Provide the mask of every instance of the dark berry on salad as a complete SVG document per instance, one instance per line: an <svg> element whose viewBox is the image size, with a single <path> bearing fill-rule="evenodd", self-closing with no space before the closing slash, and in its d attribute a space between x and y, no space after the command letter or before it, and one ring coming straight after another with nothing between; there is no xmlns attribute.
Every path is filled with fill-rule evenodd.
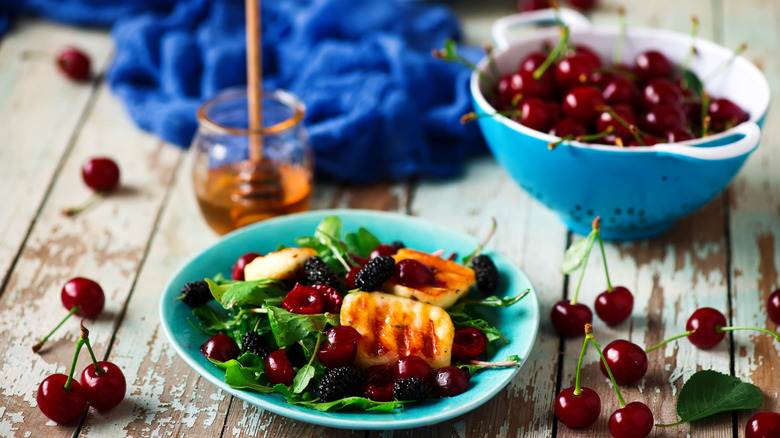
<svg viewBox="0 0 780 438"><path fill-rule="evenodd" d="M403 242L399 241L395 241L390 244L390 245L396 248L396 250L403 249L401 248L406 248Z"/></svg>
<svg viewBox="0 0 780 438"><path fill-rule="evenodd" d="M389 256L378 256L368 262L364 268L356 274L355 284L360 290L369 292L379 290L384 282L390 279L395 274L395 260Z"/></svg>
<svg viewBox="0 0 780 438"><path fill-rule="evenodd" d="M316 256L307 259L304 265L304 271L307 281L312 285L316 284L331 285L336 282L338 278L336 275L323 260Z"/></svg>
<svg viewBox="0 0 780 438"><path fill-rule="evenodd" d="M213 295L211 293L208 285L205 280L201 280L197 281L191 282L185 284L182 289L180 298L182 302L192 307L196 307L204 304L213 299Z"/></svg>
<svg viewBox="0 0 780 438"><path fill-rule="evenodd" d="M265 339L255 331L251 331L245 333L242 339L243 352L244 351L250 352L256 355L261 359L265 360L270 355L273 350L269 346Z"/></svg>
<svg viewBox="0 0 780 438"><path fill-rule="evenodd" d="M477 285L478 289L485 293L491 294L497 289L499 282L499 274L497 269L491 258L486 255L478 255L472 259L471 264L475 272Z"/></svg>
<svg viewBox="0 0 780 438"><path fill-rule="evenodd" d="M366 378L363 370L353 366L343 366L327 370L324 375L317 390L318 394L322 402L328 402L351 396L355 396L361 393L361 388Z"/></svg>
<svg viewBox="0 0 780 438"><path fill-rule="evenodd" d="M411 377L406 379L402 379L396 382L393 387L393 393L396 399L403 401L422 401L428 398L428 387L423 380L417 377Z"/></svg>

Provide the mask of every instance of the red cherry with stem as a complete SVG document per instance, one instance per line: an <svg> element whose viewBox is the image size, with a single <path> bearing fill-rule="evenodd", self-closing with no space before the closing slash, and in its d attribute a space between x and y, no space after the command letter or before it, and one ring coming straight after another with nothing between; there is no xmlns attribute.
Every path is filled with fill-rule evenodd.
<svg viewBox="0 0 780 438"><path fill-rule="evenodd" d="M395 373L394 377L396 381L413 377L421 378L426 384L430 384L433 377L433 371L434 371L427 361L418 356L411 355L399 359L395 365Z"/></svg>
<svg viewBox="0 0 780 438"><path fill-rule="evenodd" d="M638 100L640 94L635 82L634 82L622 75L614 75L603 86L602 96L607 104L613 105L620 104L634 105Z"/></svg>
<svg viewBox="0 0 780 438"><path fill-rule="evenodd" d="M405 259L398 261L395 265L395 271L394 278L399 284L410 287L416 287L433 284L435 280L434 274L428 266L414 259Z"/></svg>
<svg viewBox="0 0 780 438"><path fill-rule="evenodd" d="M590 58L592 64L597 68L601 67L602 65L601 59L598 55L591 47L580 44L574 45L574 50L577 55L583 55Z"/></svg>
<svg viewBox="0 0 780 438"><path fill-rule="evenodd" d="M639 54L635 59L635 65L634 70L640 81L647 82L654 78L661 77L668 77L672 70L671 64L666 56L655 50L649 50Z"/></svg>
<svg viewBox="0 0 780 438"><path fill-rule="evenodd" d="M56 59L56 63L62 73L66 75L69 78L76 81L87 81L90 77L90 68L91 64L90 59L86 53L79 49L74 47L68 47L58 53Z"/></svg>
<svg viewBox="0 0 780 438"><path fill-rule="evenodd" d="M666 131L676 128L685 127L685 116L680 107L669 105L659 105L649 109L639 120L639 124L642 129L653 135L659 136L663 136Z"/></svg>
<svg viewBox="0 0 780 438"><path fill-rule="evenodd" d="M580 86L586 83L589 77L598 65L593 63L592 55L578 52L577 54L571 55L558 62L554 70L554 77L556 85L560 91L567 91L575 87Z"/></svg>
<svg viewBox="0 0 780 438"><path fill-rule="evenodd" d="M463 393L468 389L468 385L471 375L466 371L454 366L445 366L434 371L432 383L432 389L434 393L442 397L452 397Z"/></svg>
<svg viewBox="0 0 780 438"><path fill-rule="evenodd" d="M318 361L324 366L328 368L335 368L341 366L352 365L356 356L357 348L357 342L361 337L360 333L352 327L348 326L337 326L330 329L326 334L326 342L322 344L317 354Z"/></svg>
<svg viewBox="0 0 780 438"><path fill-rule="evenodd" d="M572 304L569 300L561 300L554 305L551 312L551 321L555 329L561 336L572 337L581 335L583 326L587 323L592 323L592 311L585 305L576 303Z"/></svg>
<svg viewBox="0 0 780 438"><path fill-rule="evenodd" d="M532 52L522 59L519 65L518 71L528 71L533 72L543 65L546 60L548 55L544 53L540 52ZM546 71L545 74L549 74Z"/></svg>
<svg viewBox="0 0 780 438"><path fill-rule="evenodd" d="M269 380L273 384L283 384L287 386L292 385L295 375L292 363L290 362L284 349L280 349L270 354L266 360L265 370Z"/></svg>
<svg viewBox="0 0 780 438"><path fill-rule="evenodd" d="M103 195L115 191L119 184L120 173L119 168L115 161L110 158L104 157L95 157L85 162L82 167L82 178L85 184L92 189L95 193L83 203L79 206L67 208L62 212L67 216L74 216L93 204L97 199Z"/></svg>
<svg viewBox="0 0 780 438"><path fill-rule="evenodd" d="M648 108L659 105L671 105L681 107L683 100L683 95L678 86L670 80L666 78L654 78L642 89L642 102L644 106Z"/></svg>
<svg viewBox="0 0 780 438"><path fill-rule="evenodd" d="M574 119L566 117L558 121L549 132L548 134L563 138L567 137L572 139L578 136L586 135L588 132L584 124Z"/></svg>
<svg viewBox="0 0 780 438"><path fill-rule="evenodd" d="M362 270L362 267L354 267L350 269L345 278L345 282L348 289L354 289L356 288L355 281L357 275L360 270Z"/></svg>
<svg viewBox="0 0 780 438"><path fill-rule="evenodd" d="M452 349L452 357L461 361L466 360L475 359L486 349L488 340L483 331L473 327L462 327L455 331Z"/></svg>
<svg viewBox="0 0 780 438"><path fill-rule="evenodd" d="M497 96L497 105L499 109L513 109L519 100L531 97L537 97L544 100L551 99L554 94L554 88L552 78L548 75L543 75L538 79L534 78L533 72L525 71L518 71L518 72L502 77L499 82Z"/></svg>
<svg viewBox="0 0 780 438"><path fill-rule="evenodd" d="M626 288L621 286L616 286L610 291L608 290L598 295L594 307L595 312L600 319L610 326L616 325L621 323L630 317L633 309L634 298L630 291Z"/></svg>
<svg viewBox="0 0 780 438"><path fill-rule="evenodd" d="M686 128L678 127L666 131L664 135L669 143L681 142L691 140L695 138L695 135Z"/></svg>
<svg viewBox="0 0 780 438"><path fill-rule="evenodd" d="M633 402L615 411L611 416L608 423L608 427L611 435L615 438L642 438L648 436L654 427L654 420L653 415L649 408L643 403L639 402Z"/></svg>
<svg viewBox="0 0 780 438"><path fill-rule="evenodd" d="M87 394L78 382L73 378L79 354L88 336L88 330L81 324L82 332L77 342L74 355L68 375L60 374L55 374L48 377L39 385L36 397L38 407L45 416L58 423L67 423L80 417L87 406Z"/></svg>
<svg viewBox="0 0 780 438"><path fill-rule="evenodd" d="M62 321L48 334L32 347L33 352L38 352L51 335L59 329L70 316L74 314L88 318L93 319L101 313L104 307L105 301L105 296L103 291L99 284L93 280L82 277L76 277L66 282L61 291L61 301L64 307L70 311Z"/></svg>
<svg viewBox="0 0 780 438"><path fill-rule="evenodd" d="M599 113L596 108L603 106L605 103L600 90L591 86L582 86L571 89L564 97L563 102L563 111L566 116L577 120L587 125L595 123Z"/></svg>
<svg viewBox="0 0 780 438"><path fill-rule="evenodd" d="M385 244L380 244L370 253L369 258L370 260L379 256L391 256L397 253L397 249L393 246Z"/></svg>
<svg viewBox="0 0 780 438"><path fill-rule="evenodd" d="M105 361L98 362L87 337L84 335L88 333L82 324L82 336L88 349L91 358L93 362L82 371L80 378L80 383L86 394L87 400L90 406L100 411L105 411L116 407L124 398L126 391L126 381L124 375L118 366L111 362Z"/></svg>
<svg viewBox="0 0 780 438"><path fill-rule="evenodd" d="M637 345L627 340L616 340L609 344L604 348L603 353L615 379L619 384L630 385L638 381L646 374L648 367L648 360L645 351ZM602 373L605 377L609 377L604 363L600 363L600 368Z"/></svg>
<svg viewBox="0 0 780 438"><path fill-rule="evenodd" d="M688 336L689 341L696 346L702 349L708 349L713 347L722 341L726 337L724 332L717 329L728 326L725 316L718 310L711 308L700 308L695 311L688 320L686 324L686 330L690 332Z"/></svg>
<svg viewBox="0 0 780 438"><path fill-rule="evenodd" d="M630 142L633 137L630 126L636 124L636 118L633 110L630 106L623 104L619 104L605 111L601 112L596 123L596 128L597 132L603 132L610 128L613 129L613 135L621 138L624 143Z"/></svg>
<svg viewBox="0 0 780 438"><path fill-rule="evenodd" d="M723 131L746 121L749 119L749 114L736 104L730 100L725 98L714 98L710 100L708 108L708 114L711 118L712 128L717 131Z"/></svg>
<svg viewBox="0 0 780 438"><path fill-rule="evenodd" d="M772 412L759 412L751 417L748 421L745 428L745 438L780 438L780 413Z"/></svg>
<svg viewBox="0 0 780 438"><path fill-rule="evenodd" d="M255 259L262 256L262 254L254 252L248 252L239 257L233 265L231 271L231 275L233 280L240 281L245 281L244 270L245 266L247 265Z"/></svg>
<svg viewBox="0 0 780 438"><path fill-rule="evenodd" d="M547 132L557 120L554 109L549 103L535 97L531 97L523 100L520 106L520 110L522 114L520 118L519 123L532 129L542 132Z"/></svg>
<svg viewBox="0 0 780 438"><path fill-rule="evenodd" d="M325 303L323 297L317 289L297 283L294 287L286 296L282 302L282 307L289 312L301 314L316 314L323 313L325 307Z"/></svg>
<svg viewBox="0 0 780 438"><path fill-rule="evenodd" d="M600 414L601 404L600 398L596 392L589 388L581 387L580 382L581 371L583 358L586 351L589 340L586 338L583 343L583 347L579 357L576 371L575 386L564 389L557 395L554 405L554 412L559 421L567 426L574 428L580 428L587 427L595 423ZM589 331L590 323L586 327L585 332Z"/></svg>
<svg viewBox="0 0 780 438"><path fill-rule="evenodd" d="M777 324L780 324L780 289L776 289L770 296L767 303L767 312L770 319Z"/></svg>
<svg viewBox="0 0 780 438"><path fill-rule="evenodd" d="M236 342L233 338L226 334L219 333L211 336L200 348L201 352L208 358L221 362L225 362L232 359L236 359L242 353Z"/></svg>

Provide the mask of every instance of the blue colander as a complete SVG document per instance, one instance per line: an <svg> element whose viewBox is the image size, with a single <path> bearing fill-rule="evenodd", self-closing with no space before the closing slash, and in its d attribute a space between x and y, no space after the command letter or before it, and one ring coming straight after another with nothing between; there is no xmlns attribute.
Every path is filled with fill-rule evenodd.
<svg viewBox="0 0 780 438"><path fill-rule="evenodd" d="M729 67L706 81L706 88L712 96L729 98L750 113L750 120L720 134L679 144L661 144L649 147L619 148L615 146L566 142L549 151L548 144L559 138L527 128L503 116L481 117L478 123L495 158L524 190L559 215L573 232L588 234L594 216L601 216L601 235L608 240L634 240L648 238L665 232L680 218L698 209L723 191L759 143L761 125L768 109L770 93L767 81L755 66L742 57L736 57ZM557 44L559 30L552 28L536 29L519 38L512 39L512 30L523 25L552 21L552 10L510 16L495 22L493 30L498 49L494 62L502 75L516 70L521 59L532 51L539 50L545 42ZM672 62L680 63L690 46L690 36L656 29L629 29L624 42L623 59L632 60L639 53L650 48L661 50ZM572 41L590 46L604 59L611 59L617 28L591 28L586 18L571 10L562 10L561 17L570 25ZM699 39L696 43L697 54L690 63L690 69L703 78L734 55L732 50ZM470 83L475 109L478 114L495 114L495 110L483 96L487 88L474 73ZM486 59L478 65L486 75L492 70Z"/></svg>

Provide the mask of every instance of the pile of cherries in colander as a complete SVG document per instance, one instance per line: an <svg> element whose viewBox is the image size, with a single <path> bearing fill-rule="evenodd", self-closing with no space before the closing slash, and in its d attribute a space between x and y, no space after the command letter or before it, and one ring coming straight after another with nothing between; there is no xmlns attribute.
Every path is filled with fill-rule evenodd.
<svg viewBox="0 0 780 438"><path fill-rule="evenodd" d="M532 129L554 135L563 139L619 146L648 146L660 143L680 142L710 135L726 130L749 119L749 113L727 98L711 96L705 92L699 79L683 66L674 66L666 56L657 50L649 50L639 53L631 64L617 63L607 66L592 49L584 45L569 43L566 30L557 47L548 53L537 50L524 57L515 71L500 77L488 96L497 111Z"/></svg>

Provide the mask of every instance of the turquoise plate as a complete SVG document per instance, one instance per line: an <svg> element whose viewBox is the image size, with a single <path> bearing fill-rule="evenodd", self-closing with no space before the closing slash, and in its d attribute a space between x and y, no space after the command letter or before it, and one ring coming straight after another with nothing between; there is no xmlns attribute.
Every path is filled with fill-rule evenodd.
<svg viewBox="0 0 780 438"><path fill-rule="evenodd" d="M184 264L167 284L160 300L160 316L163 328L178 354L199 374L226 392L277 414L304 422L332 427L350 429L400 429L430 425L453 418L475 409L493 397L513 379L520 368L484 370L474 375L466 392L458 396L443 399L431 398L422 403L410 405L389 413L348 410L332 412L321 412L288 404L280 394L263 394L230 388L224 381L224 373L208 361L198 349L208 337L194 328L186 319L193 316L189 307L175 300L185 283L213 276L219 272L229 277L231 266L240 255L252 251L264 253L273 251L279 243L294 247L294 238L306 235L312 235L318 223L326 216L337 215L342 219L345 231L354 231L361 227L368 229L384 242L399 240L409 247L430 252L442 249L448 254L454 252L461 256L472 253L479 241L471 236L443 228L439 225L408 216L381 212L354 210L320 210L267 220L228 234ZM513 307L500 309L487 309L483 312L486 318L500 329L511 342L497 351L494 359L501 360L510 355L518 355L524 362L531 351L539 324L539 309L537 297L529 280L510 260L488 248L484 252L492 257L501 275L501 286L496 295L514 295L530 287L532 292Z"/></svg>

